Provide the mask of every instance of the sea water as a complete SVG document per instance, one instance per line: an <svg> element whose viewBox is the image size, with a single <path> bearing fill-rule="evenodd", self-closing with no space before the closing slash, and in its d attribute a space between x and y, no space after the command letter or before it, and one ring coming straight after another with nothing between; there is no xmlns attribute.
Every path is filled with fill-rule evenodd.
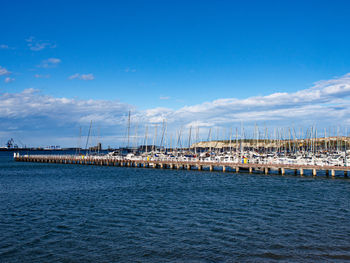
<svg viewBox="0 0 350 263"><path fill-rule="evenodd" d="M12 153L2 152L0 156L0 262L275 262L316 262L320 261L339 262L350 261L350 179L253 174L140 168L108 167L13 162Z"/></svg>

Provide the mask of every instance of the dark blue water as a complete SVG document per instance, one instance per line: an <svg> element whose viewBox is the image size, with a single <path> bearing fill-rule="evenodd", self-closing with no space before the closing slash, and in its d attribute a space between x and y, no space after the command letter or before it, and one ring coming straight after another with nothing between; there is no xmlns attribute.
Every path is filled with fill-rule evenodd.
<svg viewBox="0 0 350 263"><path fill-rule="evenodd" d="M0 262L266 262L283 261L287 262L350 261L350 180L342 179L297 177L293 176L273 176L210 172L164 170L133 168L101 167L50 164L16 163L11 160L11 153L0 153Z"/></svg>

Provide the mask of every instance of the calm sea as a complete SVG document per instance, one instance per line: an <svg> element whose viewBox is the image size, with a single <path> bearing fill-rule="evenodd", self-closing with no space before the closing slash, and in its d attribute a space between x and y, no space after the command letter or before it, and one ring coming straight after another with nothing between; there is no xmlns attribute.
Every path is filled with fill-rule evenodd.
<svg viewBox="0 0 350 263"><path fill-rule="evenodd" d="M313 178L309 177L232 173L164 170L132 168L104 167L26 163L15 163L12 159L12 153L1 152L0 157L0 262L275 262L317 262L321 261L334 262L350 261L350 179Z"/></svg>

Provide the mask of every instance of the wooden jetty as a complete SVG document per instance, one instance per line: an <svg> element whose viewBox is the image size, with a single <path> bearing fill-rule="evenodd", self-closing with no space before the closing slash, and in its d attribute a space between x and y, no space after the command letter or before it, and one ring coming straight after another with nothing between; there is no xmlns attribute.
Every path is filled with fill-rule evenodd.
<svg viewBox="0 0 350 263"><path fill-rule="evenodd" d="M316 176L318 172L323 171L328 176L335 177L337 172L337 177L340 173L347 177L348 175L348 171L350 171L350 167L342 166L328 166L306 165L284 164L267 164L243 163L221 162L188 161L166 160L149 160L145 159L135 160L131 160L119 157L103 156L89 156L67 155L23 155L15 154L14 160L18 162L30 162L45 163L66 164L85 165L108 166L131 167L149 168L172 169L203 170L229 172L238 172L242 170L248 171L249 173L260 172L268 174L272 171L277 171L280 175L285 175L287 171L303 176L307 170L312 176Z"/></svg>

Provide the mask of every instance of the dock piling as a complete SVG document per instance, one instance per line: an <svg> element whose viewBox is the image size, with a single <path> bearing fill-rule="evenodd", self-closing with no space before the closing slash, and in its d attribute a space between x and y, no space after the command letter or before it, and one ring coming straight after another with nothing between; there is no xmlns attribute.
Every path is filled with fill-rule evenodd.
<svg viewBox="0 0 350 263"><path fill-rule="evenodd" d="M264 170L265 175L267 175L269 172L269 168L265 167Z"/></svg>
<svg viewBox="0 0 350 263"><path fill-rule="evenodd" d="M107 166L136 167L151 168L149 167L168 169L181 169L179 168L190 170L196 166L198 171L203 170L203 167L208 167L210 171L214 171L215 166L223 172L227 172L227 169L232 170L239 173L241 167L248 169L250 174L253 173L253 170L262 172L267 175L271 169L275 170L277 169L279 174L285 175L286 169L290 171L294 171L294 174L298 174L298 169L300 176L304 176L304 170L310 170L313 177L317 176L317 172L321 171L325 171L326 176L331 175L333 179L336 175L336 171L343 172L345 177L348 177L348 172L350 167L344 166L332 166L302 165L280 164L256 164L252 163L246 164L219 162L203 162L198 160L190 161L147 160L137 160L121 158L100 157L88 156L81 157L83 156L64 155L60 156L54 155L34 155L30 156L26 155L24 156L16 155L14 158L15 161L24 162L28 162L62 164L91 165Z"/></svg>

